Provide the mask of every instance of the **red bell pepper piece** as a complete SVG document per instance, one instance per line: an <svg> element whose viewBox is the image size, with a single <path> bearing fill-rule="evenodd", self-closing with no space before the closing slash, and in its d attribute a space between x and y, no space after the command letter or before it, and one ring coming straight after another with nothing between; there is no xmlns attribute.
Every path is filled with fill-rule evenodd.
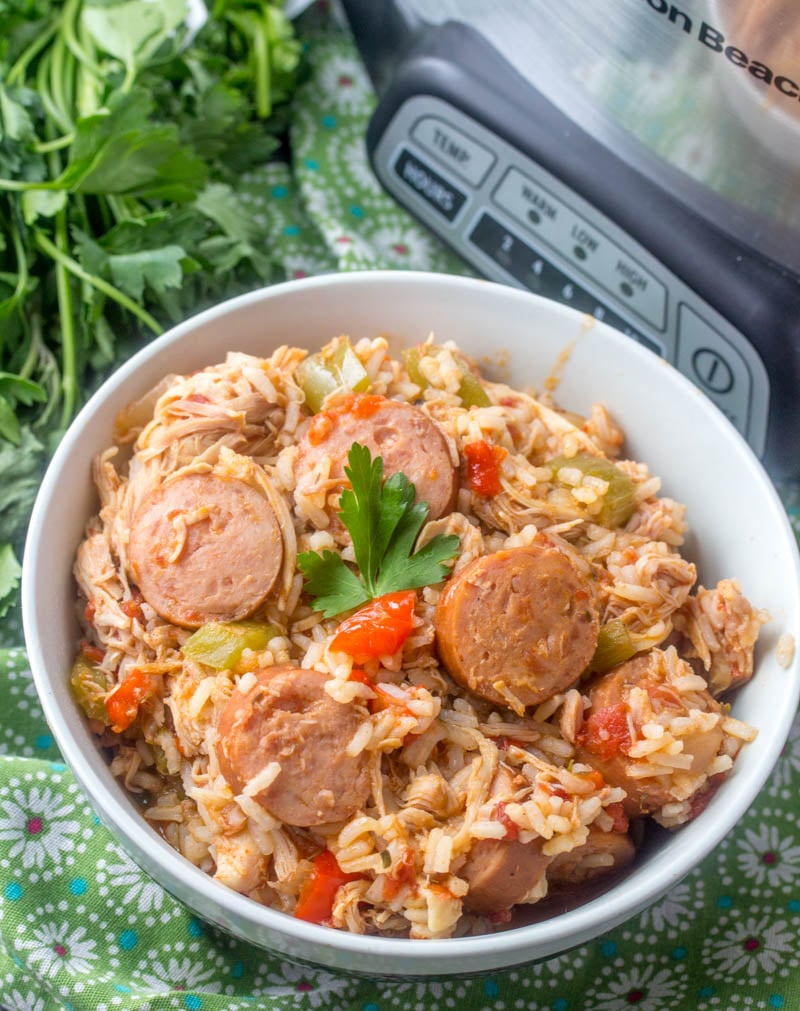
<svg viewBox="0 0 800 1011"><path fill-rule="evenodd" d="M507 451L502 447L492 445L482 440L465 444L463 448L466 460L466 471L467 481L472 491L487 497L498 495L502 489L499 473L499 463L507 455Z"/></svg>
<svg viewBox="0 0 800 1011"><path fill-rule="evenodd" d="M369 660L394 654L401 648L413 628L413 614L416 595L413 589L386 594L373 600L359 609L341 623L331 643L331 649L347 653L357 663L364 663Z"/></svg>
<svg viewBox="0 0 800 1011"><path fill-rule="evenodd" d="M312 871L301 890L294 913L295 917L313 923L321 924L331 919L336 894L341 886L349 882L361 879L362 875L343 872L332 852L325 849L314 858Z"/></svg>
<svg viewBox="0 0 800 1011"><path fill-rule="evenodd" d="M157 681L155 677L135 667L125 678L108 696L105 701L105 705L111 724L111 729L119 734L127 728L135 721L141 703L154 694L157 689Z"/></svg>

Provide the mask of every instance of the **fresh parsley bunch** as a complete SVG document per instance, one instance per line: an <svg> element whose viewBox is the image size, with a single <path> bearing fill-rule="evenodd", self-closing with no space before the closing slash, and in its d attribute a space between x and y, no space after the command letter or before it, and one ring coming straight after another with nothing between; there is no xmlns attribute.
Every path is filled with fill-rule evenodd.
<svg viewBox="0 0 800 1011"><path fill-rule="evenodd" d="M427 502L415 502L415 487L403 473L395 473L383 482L383 462L380 456L372 459L368 447L354 443L348 454L349 466L344 469L351 487L341 493L339 515L350 534L360 575L351 570L338 553L328 550L320 553L309 551L298 555L298 565L305 577L304 589L315 598L312 606L326 617L332 617L388 593L412 589L439 582L448 575L447 562L456 557L459 541L457 536L437 534L418 551L413 551L416 540L429 512Z"/></svg>
<svg viewBox="0 0 800 1011"><path fill-rule="evenodd" d="M0 0L0 615L16 586L19 570L11 545L19 548L43 464L89 388L113 365L161 330L213 302L283 276L236 191L241 173L278 153L288 119L286 108L300 71L300 46L278 0L217 0L196 33L186 25L187 0Z"/></svg>

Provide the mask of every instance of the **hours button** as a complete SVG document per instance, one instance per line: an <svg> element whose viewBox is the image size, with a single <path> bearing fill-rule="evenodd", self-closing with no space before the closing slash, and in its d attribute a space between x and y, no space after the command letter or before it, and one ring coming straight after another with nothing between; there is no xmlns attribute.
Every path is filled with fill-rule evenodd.
<svg viewBox="0 0 800 1011"><path fill-rule="evenodd" d="M445 179L424 162L419 159L407 149L403 147L395 161L394 168L396 175L430 206L450 222L453 222L467 199L466 195Z"/></svg>

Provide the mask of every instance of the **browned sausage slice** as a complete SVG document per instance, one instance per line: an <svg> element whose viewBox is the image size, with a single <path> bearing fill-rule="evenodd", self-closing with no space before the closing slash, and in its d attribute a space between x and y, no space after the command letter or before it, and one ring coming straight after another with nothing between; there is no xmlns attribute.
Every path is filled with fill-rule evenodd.
<svg viewBox="0 0 800 1011"><path fill-rule="evenodd" d="M166 620L179 626L196 627L210 620L233 621L249 616L266 599L280 571L283 554L281 531L273 507L265 497L244 481L208 473L191 473L164 483L151 491L138 508L133 520L128 549L132 574L145 600Z"/></svg>
<svg viewBox="0 0 800 1011"><path fill-rule="evenodd" d="M450 579L441 595L435 614L436 638L441 659L452 677L461 685L492 702L517 709L536 704L571 685L583 673L596 648L599 620L589 583L566 553L542 539L526 547L507 549L479 557Z"/></svg>
<svg viewBox="0 0 800 1011"><path fill-rule="evenodd" d="M539 839L524 844L518 840L483 839L478 841L471 847L465 863L457 873L469 882L469 890L463 901L464 908L471 912L487 914L504 910L522 901L525 897L539 882L547 869L549 858L543 856Z"/></svg>
<svg viewBox="0 0 800 1011"><path fill-rule="evenodd" d="M452 511L458 488L458 475L452 462L445 437L435 422L422 411L410 404L372 395L348 397L341 405L316 415L302 439L296 465L297 490L306 493L315 482L320 462L330 460L329 478L334 482L344 481L344 470L350 448L356 442L367 447L372 457L382 457L384 479L400 471L415 487L417 500L427 502L430 520Z"/></svg>
<svg viewBox="0 0 800 1011"><path fill-rule="evenodd" d="M548 869L548 881L554 888L565 889L579 885L622 869L630 864L635 856L635 847L631 838L627 833L602 831L591 825L586 843L568 852L558 854L553 860Z"/></svg>
<svg viewBox="0 0 800 1011"><path fill-rule="evenodd" d="M288 825L305 827L347 819L365 804L370 794L370 779L365 755L351 757L346 754L346 747L361 723L355 708L334 701L324 690L327 676L317 671L294 667L277 667L259 671L255 685L247 692L235 691L220 715L217 731L217 756L221 772L235 794L246 793L249 782L256 787L253 797L267 812ZM271 763L279 763L280 770L267 786L257 790L258 778Z"/></svg>
<svg viewBox="0 0 800 1011"><path fill-rule="evenodd" d="M664 651L655 649L630 659L596 680L589 689L590 707L585 711L583 725L578 734L577 759L596 768L610 785L623 788L627 794L624 804L626 812L631 817L653 812L685 795L682 790L674 790L673 773L668 765L663 766L663 774L641 776L643 764L653 765L649 756L633 757L627 751L634 741L630 733L638 734L637 718L638 704L631 693L638 690L646 692L649 704L658 718L691 718L690 708L668 679L668 668ZM691 759L689 768L677 770L679 776L701 776L718 754L724 736L720 720L706 730L699 726L683 735L681 757ZM722 707L708 692L695 690L691 697L691 706L705 713L722 714ZM686 673L691 674L691 668L685 663Z"/></svg>
<svg viewBox="0 0 800 1011"><path fill-rule="evenodd" d="M543 876L550 860L542 855L541 840L525 843L513 838L477 840L472 846L458 874L468 882L469 890L463 901L464 908L468 911L484 914L505 910L522 901ZM501 764L497 769L489 789L489 796L486 806L491 810L498 802L512 797L514 793L514 772Z"/></svg>

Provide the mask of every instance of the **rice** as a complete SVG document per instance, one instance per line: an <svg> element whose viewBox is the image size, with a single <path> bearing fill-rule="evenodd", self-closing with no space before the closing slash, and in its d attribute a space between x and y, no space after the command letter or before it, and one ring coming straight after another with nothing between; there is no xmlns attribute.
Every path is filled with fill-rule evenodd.
<svg viewBox="0 0 800 1011"><path fill-rule="evenodd" d="M795 637L788 633L780 636L776 649L776 655L777 661L781 667L788 669L793 662L796 650Z"/></svg>
<svg viewBox="0 0 800 1011"><path fill-rule="evenodd" d="M440 629L449 582L417 587L408 635L400 645L360 662L333 643L344 614L324 617L305 591L297 555L332 553L356 573L356 551L338 511L343 481L330 454L306 460L313 422L299 377L308 352L285 345L267 359L232 352L219 364L189 375L168 377L145 399L120 414L117 443L99 455L92 468L101 508L90 520L74 566L83 641L72 684L124 788L144 801L144 817L175 848L223 885L287 913L298 911L319 858L330 855L343 876L324 921L340 930L424 939L491 930L510 919L510 906L547 901L551 873L562 894L615 869L617 857L595 840L606 834L632 849L631 820L676 828L700 813L757 730L730 716L719 696L749 680L758 633L768 616L750 604L733 578L704 589L692 562L679 553L687 530L684 506L660 495L660 482L644 462L623 459L624 436L605 405L595 404L586 419L566 414L546 398L483 378L454 344L429 341L410 358L392 355L385 337L351 341L340 335L323 352L353 355L373 396L414 406L434 427L458 483L446 512L424 522L415 546L420 552L441 536L454 536L459 549L447 565L450 579L468 578L471 565L489 556L548 547L586 584L599 629L624 628L631 649L606 671L586 667L529 702L512 663L493 668L488 695L461 682L443 660ZM276 516L282 555L275 584L246 620L268 629L268 637L223 661L204 662L182 651L193 630L169 621L139 591L130 554L138 507L156 489L190 472L245 482ZM277 709L306 727L263 734L246 760L235 749L245 732L244 704L267 706L276 672L303 668L324 684L313 705L284 698ZM314 804L336 806L351 788L363 790L358 803L341 817L286 820L273 809L295 767L305 770L293 788L301 793L323 776ZM165 566L180 564L213 517L201 501L174 518ZM498 488L486 495L468 477L466 445L493 446ZM626 519L606 525L603 508L618 493L629 496ZM328 759L315 754L340 723L350 728ZM334 426L343 400L334 393L323 403L322 422ZM580 453L615 465L604 477L581 467ZM326 765L356 769L351 781L326 780ZM784 635L777 644L780 663L790 665L795 641ZM461 401L466 384L476 381L481 394L470 407ZM248 761L248 775L235 777L236 761ZM320 711L337 714L326 731Z"/></svg>

